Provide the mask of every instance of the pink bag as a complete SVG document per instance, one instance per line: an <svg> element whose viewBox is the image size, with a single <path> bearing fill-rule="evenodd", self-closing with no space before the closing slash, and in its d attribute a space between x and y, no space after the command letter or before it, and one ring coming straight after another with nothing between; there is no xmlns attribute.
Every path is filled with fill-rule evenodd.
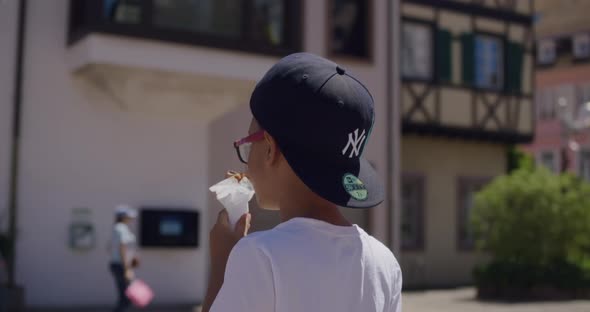
<svg viewBox="0 0 590 312"><path fill-rule="evenodd" d="M144 282L139 279L135 279L128 287L126 290L126 295L135 306L142 308L148 305L152 300L154 296L152 289Z"/></svg>

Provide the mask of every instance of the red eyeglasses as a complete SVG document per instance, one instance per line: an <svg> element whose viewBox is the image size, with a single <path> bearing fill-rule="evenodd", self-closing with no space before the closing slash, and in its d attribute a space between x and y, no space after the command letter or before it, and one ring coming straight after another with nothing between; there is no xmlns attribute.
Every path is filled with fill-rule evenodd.
<svg viewBox="0 0 590 312"><path fill-rule="evenodd" d="M250 154L251 148L252 143L264 139L264 130L260 130L246 137L234 142L234 147L238 155L239 160L246 165Z"/></svg>

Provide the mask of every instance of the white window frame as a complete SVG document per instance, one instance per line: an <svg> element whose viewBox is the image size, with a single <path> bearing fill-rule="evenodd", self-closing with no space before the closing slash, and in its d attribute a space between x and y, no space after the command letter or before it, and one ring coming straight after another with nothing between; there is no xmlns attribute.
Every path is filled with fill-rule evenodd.
<svg viewBox="0 0 590 312"><path fill-rule="evenodd" d="M498 36L480 33L475 34L474 61L474 80L475 86L482 89L495 90L501 90L504 88L505 78L505 43L503 38ZM479 54L479 47L491 47L492 42L497 44L497 54L494 56L490 49L481 50L483 54ZM496 78L496 82L492 82L489 76L495 72L498 74ZM495 61L495 67L489 64L494 64Z"/></svg>
<svg viewBox="0 0 590 312"><path fill-rule="evenodd" d="M456 202L457 210L456 239L457 249L462 252L469 252L475 250L475 242L473 234L470 230L471 226L470 221L473 207L475 203L475 194L483 189L488 184L492 181L493 177L475 176L458 176L456 184L457 193Z"/></svg>
<svg viewBox="0 0 590 312"><path fill-rule="evenodd" d="M587 148L581 148L576 154L577 162L577 166L576 171L579 177L589 182L590 182L590 148L586 147ZM584 163L583 165L584 160L583 155L585 154L589 155L588 156L588 165L587 174L585 175L583 171Z"/></svg>
<svg viewBox="0 0 590 312"><path fill-rule="evenodd" d="M404 172L402 175L402 189L405 186L410 186L414 188L414 195L418 195L417 196L412 203L413 204L414 218L410 220L415 231L415 237L412 239L408 239L408 237L404 237L404 234L402 230L402 250L409 251L423 251L425 247L425 222L426 218L425 211L426 195L427 197L426 188L425 175L416 173L410 173ZM407 222L405 213L407 209L406 205L408 202L407 194L403 193L402 196L402 223Z"/></svg>
<svg viewBox="0 0 590 312"><path fill-rule="evenodd" d="M557 58L556 41L553 39L542 39L537 42L537 63L541 65L549 65L555 63Z"/></svg>
<svg viewBox="0 0 590 312"><path fill-rule="evenodd" d="M581 33L573 36L572 39L572 54L575 60L579 60L586 59L590 58L590 33Z"/></svg>
<svg viewBox="0 0 590 312"><path fill-rule="evenodd" d="M558 150L550 149L546 149L548 150L542 150L538 152L537 153L536 157L536 161L539 166L544 166L549 170L554 173L558 173L560 170L560 165L561 159L560 154ZM547 168L544 164L543 159L543 155L546 153L551 153L553 156L553 168Z"/></svg>
<svg viewBox="0 0 590 312"><path fill-rule="evenodd" d="M562 84L552 87L553 93L553 103L557 111L560 101L564 100L567 105L564 110L560 108L560 114L564 114L571 118L576 118L580 103L578 103L579 97L578 89L576 85L567 83L566 84Z"/></svg>
<svg viewBox="0 0 590 312"><path fill-rule="evenodd" d="M576 93L577 109L576 113L578 117L586 117L584 110L586 105L590 102L590 82L586 81L586 82L581 83L576 86ZM584 114L584 116L581 115Z"/></svg>
<svg viewBox="0 0 590 312"><path fill-rule="evenodd" d="M555 120L557 117L557 109L555 97L555 88L537 89L535 93L535 100L537 111L538 120Z"/></svg>
<svg viewBox="0 0 590 312"><path fill-rule="evenodd" d="M429 81L433 79L435 70L434 67L435 43L434 39L435 31L433 25L423 22L411 20L405 20L402 22L401 33L401 69L402 77L406 79L412 79ZM421 42L426 46L418 47L414 46L419 42L415 39L419 36L408 36L412 38L411 43L411 47L406 40L408 37L406 34L412 27L414 31L424 31L428 32L426 40ZM416 63L423 64L428 67L424 70L418 70L416 66L410 66ZM408 59L411 59L416 61L413 63ZM419 60L427 60L427 62L422 62Z"/></svg>

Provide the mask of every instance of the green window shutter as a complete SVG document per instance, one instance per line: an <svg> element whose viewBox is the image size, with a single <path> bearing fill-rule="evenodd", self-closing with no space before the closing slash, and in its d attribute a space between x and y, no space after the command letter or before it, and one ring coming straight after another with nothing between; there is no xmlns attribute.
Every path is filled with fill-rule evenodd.
<svg viewBox="0 0 590 312"><path fill-rule="evenodd" d="M519 43L508 41L506 49L506 53L505 80L505 87L506 91L516 93L520 93L522 86L522 73L524 50L523 46Z"/></svg>
<svg viewBox="0 0 590 312"><path fill-rule="evenodd" d="M438 81L447 82L451 82L452 70L452 35L450 31L441 29L437 31L436 42L436 50L435 48L436 57L437 75Z"/></svg>
<svg viewBox="0 0 590 312"><path fill-rule="evenodd" d="M475 77L475 70L474 66L475 60L475 36L470 33L466 33L461 35L462 54L462 79L464 84L469 86L474 85Z"/></svg>

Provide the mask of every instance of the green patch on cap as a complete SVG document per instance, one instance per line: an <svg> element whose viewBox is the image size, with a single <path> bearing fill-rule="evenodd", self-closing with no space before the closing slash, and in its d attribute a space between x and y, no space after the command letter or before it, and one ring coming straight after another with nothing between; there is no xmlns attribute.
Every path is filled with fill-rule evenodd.
<svg viewBox="0 0 590 312"><path fill-rule="evenodd" d="M348 173L343 176L343 185L345 189L353 198L357 200L362 201L366 200L368 196L368 192L363 182L353 174Z"/></svg>

